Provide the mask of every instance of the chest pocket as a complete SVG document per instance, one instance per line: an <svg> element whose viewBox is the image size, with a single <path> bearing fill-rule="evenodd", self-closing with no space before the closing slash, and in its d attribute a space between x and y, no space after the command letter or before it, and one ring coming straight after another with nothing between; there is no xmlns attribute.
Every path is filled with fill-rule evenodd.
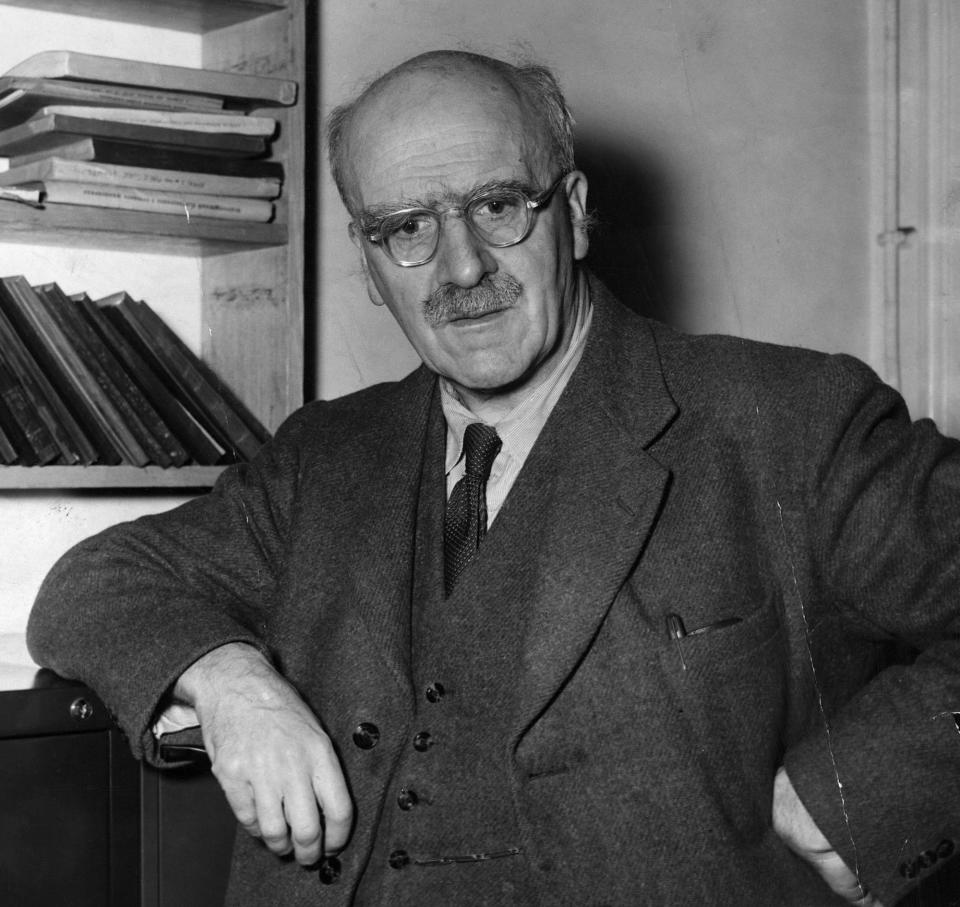
<svg viewBox="0 0 960 907"><path fill-rule="evenodd" d="M782 631L778 601L771 599L750 611L729 605L698 613L691 618L676 612L668 612L664 618L664 632L661 658L664 670L671 674L678 669L691 677L712 678L738 674L755 662L764 660L769 655L777 656L778 642L782 642Z"/></svg>

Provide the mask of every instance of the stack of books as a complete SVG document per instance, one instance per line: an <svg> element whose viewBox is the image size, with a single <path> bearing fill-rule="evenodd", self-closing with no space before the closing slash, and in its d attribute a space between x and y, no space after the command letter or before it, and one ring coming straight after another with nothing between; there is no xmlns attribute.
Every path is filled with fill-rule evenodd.
<svg viewBox="0 0 960 907"><path fill-rule="evenodd" d="M269 435L262 425L145 302L135 300L123 292L95 301L84 293L67 296L56 283L33 286L22 276L0 277L0 463L10 465L87 465L91 464L176 467L189 464L216 465L251 459Z"/></svg>
<svg viewBox="0 0 960 907"><path fill-rule="evenodd" d="M267 160L279 121L258 111L295 103L297 88L295 81L150 63L65 51L47 51L28 58L0 77L0 196L42 205L80 205L200 218L266 223L273 219L283 179L282 163Z"/></svg>

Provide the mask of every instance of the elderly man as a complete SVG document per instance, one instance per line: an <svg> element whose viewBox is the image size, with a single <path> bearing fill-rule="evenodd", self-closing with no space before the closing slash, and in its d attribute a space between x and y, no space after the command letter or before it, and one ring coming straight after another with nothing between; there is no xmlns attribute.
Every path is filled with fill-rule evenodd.
<svg viewBox="0 0 960 907"><path fill-rule="evenodd" d="M855 360L722 338L689 338L629 313L587 271L587 181L573 162L569 114L551 74L457 51L417 56L382 77L330 119L330 154L372 301L387 306L424 362L407 379L301 409L252 464L228 469L212 493L172 512L115 528L77 547L50 573L31 617L28 640L38 661L93 685L116 712L138 753L159 763L158 735L198 720L213 768L241 825L229 898L236 904L525 905L888 905L954 850L960 795L958 571L960 567L960 453L928 423L911 424L898 397ZM902 665L887 664L893 640L912 650Z"/></svg>

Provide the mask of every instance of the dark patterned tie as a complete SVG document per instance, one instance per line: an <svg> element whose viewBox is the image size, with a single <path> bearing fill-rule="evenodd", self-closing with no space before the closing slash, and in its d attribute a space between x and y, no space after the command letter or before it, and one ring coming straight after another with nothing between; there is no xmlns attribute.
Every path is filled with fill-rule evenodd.
<svg viewBox="0 0 960 907"><path fill-rule="evenodd" d="M445 590L449 597L459 575L475 554L486 532L487 524L487 513L485 496L486 484L493 462L502 445L501 441L494 428L478 422L467 426L464 436L466 470L464 475L454 488L447 503L444 522L445 568Z"/></svg>

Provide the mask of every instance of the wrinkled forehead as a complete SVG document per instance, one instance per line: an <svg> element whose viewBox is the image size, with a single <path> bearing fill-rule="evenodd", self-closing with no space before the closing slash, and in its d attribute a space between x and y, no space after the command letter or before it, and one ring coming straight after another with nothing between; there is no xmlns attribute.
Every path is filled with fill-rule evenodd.
<svg viewBox="0 0 960 907"><path fill-rule="evenodd" d="M459 69L425 69L399 74L363 100L355 111L347 137L347 184L353 211L399 202L422 202L435 198L462 196L476 186L496 179L526 180L535 185L551 177L551 144L541 116L507 78L478 68Z"/></svg>

